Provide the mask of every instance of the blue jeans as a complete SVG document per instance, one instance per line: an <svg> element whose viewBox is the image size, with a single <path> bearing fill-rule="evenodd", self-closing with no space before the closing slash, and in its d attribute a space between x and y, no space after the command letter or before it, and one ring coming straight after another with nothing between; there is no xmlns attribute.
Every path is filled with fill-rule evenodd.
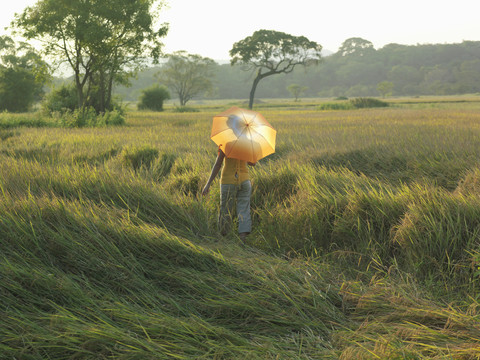
<svg viewBox="0 0 480 360"><path fill-rule="evenodd" d="M221 184L220 203L219 224L220 232L224 235L229 231L234 217L235 205L236 200L236 212L238 219L238 233L250 233L252 225L250 211L250 200L252 189L250 180L246 180L239 185L225 184Z"/></svg>

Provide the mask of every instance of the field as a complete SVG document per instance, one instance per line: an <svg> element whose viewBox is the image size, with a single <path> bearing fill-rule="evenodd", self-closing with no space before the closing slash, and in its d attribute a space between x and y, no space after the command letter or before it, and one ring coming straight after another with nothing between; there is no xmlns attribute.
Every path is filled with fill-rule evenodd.
<svg viewBox="0 0 480 360"><path fill-rule="evenodd" d="M216 229L219 191L218 178L207 198L199 195L216 157L216 146L209 138L212 116L237 103L197 105L199 112L176 113L168 109L161 113L129 111L125 126L73 129L54 127L30 114L0 114L0 359L471 359L480 358L480 96L435 98L392 99L388 108L319 111L317 101L261 103L257 108L277 130L277 152L260 162L251 172L253 183L252 205L254 230L243 246L234 231L223 238Z"/></svg>

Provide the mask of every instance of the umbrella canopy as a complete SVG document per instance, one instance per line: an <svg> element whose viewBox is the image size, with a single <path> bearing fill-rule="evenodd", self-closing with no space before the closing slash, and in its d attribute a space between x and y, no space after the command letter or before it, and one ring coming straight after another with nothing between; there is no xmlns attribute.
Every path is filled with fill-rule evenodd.
<svg viewBox="0 0 480 360"><path fill-rule="evenodd" d="M212 127L211 138L220 148L224 152L226 157L238 159L254 163L262 158L275 152L276 131L259 112L233 107L213 117L213 123Z"/></svg>

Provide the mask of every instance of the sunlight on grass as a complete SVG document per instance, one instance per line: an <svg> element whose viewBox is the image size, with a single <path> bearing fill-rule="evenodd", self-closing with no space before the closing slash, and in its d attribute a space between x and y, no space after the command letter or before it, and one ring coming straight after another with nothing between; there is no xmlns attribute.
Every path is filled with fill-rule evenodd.
<svg viewBox="0 0 480 360"><path fill-rule="evenodd" d="M223 238L217 230L219 180L205 199L200 193L216 157L217 148L209 138L212 117L229 105L208 104L191 113L129 111L126 126L74 129L32 124L35 115L0 116L0 290L2 319L0 353L7 358L61 358L376 359L474 359L480 357L479 297L480 175L480 106L475 97L460 103L448 98L391 100L388 108L347 110L315 110L318 103L292 104L262 104L260 111L278 131L276 153L260 161L251 171L253 231L243 248L233 231Z"/></svg>

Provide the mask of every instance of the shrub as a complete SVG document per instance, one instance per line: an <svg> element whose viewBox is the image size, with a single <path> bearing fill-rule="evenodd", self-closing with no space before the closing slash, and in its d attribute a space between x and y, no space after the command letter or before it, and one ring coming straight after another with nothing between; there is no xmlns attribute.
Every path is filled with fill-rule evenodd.
<svg viewBox="0 0 480 360"><path fill-rule="evenodd" d="M163 111L163 102L168 99L170 99L170 94L168 90L165 86L155 85L151 87L143 90L141 95L139 99L139 102L137 106L139 110Z"/></svg>
<svg viewBox="0 0 480 360"><path fill-rule="evenodd" d="M383 107L387 107L390 105L386 102L382 101L378 99L370 98L354 98L356 99L351 99L350 102L355 108L366 108Z"/></svg>
<svg viewBox="0 0 480 360"><path fill-rule="evenodd" d="M62 113L62 112L54 114L56 117L57 121L61 126L66 127L72 128L77 127L84 127L88 125L91 126L96 123L97 119L97 114L93 108L90 107L83 110L79 109L73 110L74 111L68 110Z"/></svg>
<svg viewBox="0 0 480 360"><path fill-rule="evenodd" d="M103 114L104 115L99 115L98 117L102 116L102 122L106 125L112 125L116 126L118 125L122 125L125 123L125 119L124 115L121 111L117 110L112 110L114 111L108 111Z"/></svg>
<svg viewBox="0 0 480 360"><path fill-rule="evenodd" d="M56 121L60 126L72 128L91 127L99 127L111 125L121 125L125 123L125 118L121 111L116 110L108 111L103 114L97 114L93 107L88 107L84 109L68 110L63 113L59 112L56 112L52 114Z"/></svg>
<svg viewBox="0 0 480 360"><path fill-rule="evenodd" d="M191 112L199 112L199 110L191 107L183 106L179 106L181 107L175 107L173 111L178 113Z"/></svg>
<svg viewBox="0 0 480 360"><path fill-rule="evenodd" d="M349 110L354 108L352 104L348 102L342 102L340 103L324 103L318 106L317 109L318 110Z"/></svg>
<svg viewBox="0 0 480 360"><path fill-rule="evenodd" d="M73 112L77 107L78 104L76 88L72 85L66 85L64 84L57 89L53 89L49 94L47 94L42 104L43 109L47 114L59 113L63 114L69 111Z"/></svg>

